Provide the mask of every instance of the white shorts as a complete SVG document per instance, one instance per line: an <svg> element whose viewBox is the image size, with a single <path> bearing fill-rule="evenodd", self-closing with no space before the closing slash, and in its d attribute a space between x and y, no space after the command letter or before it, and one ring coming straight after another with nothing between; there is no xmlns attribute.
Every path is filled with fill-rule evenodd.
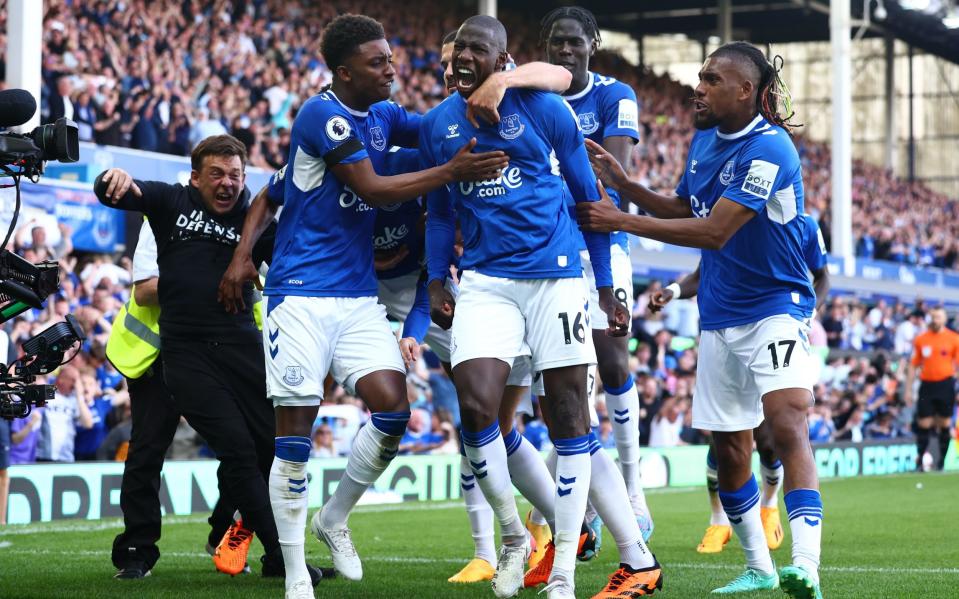
<svg viewBox="0 0 959 599"><path fill-rule="evenodd" d="M596 358L589 326L588 297L583 278L521 280L487 276L473 271L466 271L462 276L452 329L451 362L453 366L471 359L492 358L503 360L512 366L518 356L531 355L531 372L580 364L595 364Z"/></svg>
<svg viewBox="0 0 959 599"><path fill-rule="evenodd" d="M787 315L775 315L754 323L717 330L701 331L695 391L692 406L692 426L698 429L729 432L751 430L764 421L762 399L767 393L781 389L798 388L809 390L810 406L813 400L812 389L815 383L815 360L811 353L808 338L810 326Z"/></svg>
<svg viewBox="0 0 959 599"><path fill-rule="evenodd" d="M629 256L620 245L614 243L611 247L611 267L614 295L626 308L627 312L631 312L633 297L633 273L632 264ZM589 312L591 325L594 330L605 330L608 326L607 316L599 306L599 296L595 283L595 277L588 252L583 250L580 255L589 293ZM628 326L631 330L631 317Z"/></svg>
<svg viewBox="0 0 959 599"><path fill-rule="evenodd" d="M599 426L600 422L596 408L596 391L597 368L596 364L589 364L587 371L587 394L590 417L590 426L594 428ZM545 396L545 388L543 380L542 372L538 372L532 377L531 390L531 394L540 397ZM531 402L529 408L529 414L533 415ZM517 412L523 411L518 408ZM523 401L520 405L523 406Z"/></svg>
<svg viewBox="0 0 959 599"><path fill-rule="evenodd" d="M401 322L405 322L412 308L414 302L419 275L417 272L411 274L378 282L379 303L385 307L389 316ZM450 345L451 333L432 322L431 323L423 340L442 362L450 363ZM455 287L450 281L446 287L456 296L457 292Z"/></svg>
<svg viewBox="0 0 959 599"><path fill-rule="evenodd" d="M364 376L378 370L393 370L406 373L396 338L386 318L385 308L372 297L349 298L333 297L272 296L267 299L267 317L263 328L267 391L275 405L294 406L317 405L322 401L325 377L331 372L335 380L354 394L356 382Z"/></svg>

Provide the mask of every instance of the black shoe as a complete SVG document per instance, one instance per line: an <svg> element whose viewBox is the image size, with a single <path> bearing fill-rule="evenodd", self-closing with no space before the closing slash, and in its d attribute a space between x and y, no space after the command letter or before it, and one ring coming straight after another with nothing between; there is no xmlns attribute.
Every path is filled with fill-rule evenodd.
<svg viewBox="0 0 959 599"><path fill-rule="evenodd" d="M278 577L285 578L285 567L281 551L282 550L278 549L270 554L265 554L261 557L262 571L262 576L267 577ZM312 584L315 588L323 578L333 578L335 574L334 568L317 568L309 564L305 564L310 575Z"/></svg>
<svg viewBox="0 0 959 599"><path fill-rule="evenodd" d="M138 562L131 562L117 572L113 577L117 579L141 579L151 575L151 570L147 567L146 563L137 561Z"/></svg>

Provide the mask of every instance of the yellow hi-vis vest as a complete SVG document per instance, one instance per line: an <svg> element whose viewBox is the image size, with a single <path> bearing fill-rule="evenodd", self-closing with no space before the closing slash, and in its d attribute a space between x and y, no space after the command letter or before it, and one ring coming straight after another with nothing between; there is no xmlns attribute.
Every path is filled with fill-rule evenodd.
<svg viewBox="0 0 959 599"><path fill-rule="evenodd" d="M157 358L160 350L159 318L160 310L159 306L140 306L135 302L135 285L131 290L129 301L119 311L114 320L106 348L107 357L120 373L130 379L137 379L145 373Z"/></svg>
<svg viewBox="0 0 959 599"><path fill-rule="evenodd" d="M142 376L157 358L160 350L160 339L158 322L160 311L159 306L140 306L135 302L135 285L131 289L130 298L115 317L106 348L107 357L117 370L127 378L136 379ZM263 303L261 294L256 290L254 296L253 316L258 329L262 330L262 313Z"/></svg>

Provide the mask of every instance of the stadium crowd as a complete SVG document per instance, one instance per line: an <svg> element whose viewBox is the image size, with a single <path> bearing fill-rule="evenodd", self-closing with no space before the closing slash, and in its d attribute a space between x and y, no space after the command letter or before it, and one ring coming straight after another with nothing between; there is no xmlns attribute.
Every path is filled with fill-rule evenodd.
<svg viewBox="0 0 959 599"><path fill-rule="evenodd" d="M337 13L369 11L379 15L390 35L397 75L393 97L401 106L423 113L444 98L435 42L463 18L435 0L425 1L413 15L394 4L372 0L346 3L261 0L196 0L180 3L110 0L80 2L48 1L44 22L43 82L41 112L45 122L70 114L80 126L81 140L187 156L193 144L210 135L229 132L247 144L251 165L269 169L281 167L288 155L290 126L300 105L332 78L318 50L320 29ZM853 168L853 222L857 256L914 265L955 268L959 250L957 218L957 202L921 184L904 182L881 168L855 160ZM594 68L630 84L637 93L644 137L634 156L633 175L654 190L671 190L680 177L691 133L690 89L664 76L631 65L618 55L600 52L594 60ZM829 247L830 154L828 144L796 137L804 167L807 210L820 221ZM535 19L511 17L503 16L514 36L528 42L512 51L518 63L537 59Z"/></svg>
<svg viewBox="0 0 959 599"><path fill-rule="evenodd" d="M340 11L375 12L387 26L397 71L394 100L423 113L444 97L435 42L461 18L429 0L413 14L398 5L378 2L334 2L194 0L180 3L115 0L49 1L44 19L43 92L41 107L44 122L68 115L80 124L81 140L185 156L198 139L228 131L247 144L251 164L270 169L285 164L292 121L300 104L331 79L318 50L321 27ZM46 231L27 222L17 233L12 248L30 261L59 260L62 288L43 310L31 311L5 325L10 357L19 354L22 341L73 312L90 335L81 352L49 382L56 385L56 399L45 408L12 423L12 463L123 458L130 428L129 399L121 376L105 358L104 347L114 316L128 297L131 278L129 259L73 253L69 230L61 227L59 246L49 247ZM902 402L903 359L911 350L911 340L924 326L924 307L880 302L870 305L834 297L815 326L813 344L836 352L825 363L809 417L811 439L818 441L909 436L913 407ZM631 369L641 392L641 437L643 445L670 446L705 442L703 434L689 426L697 356L698 314L694 301L679 300L657 315L645 308L650 294L662 284L656 280L635 299ZM858 162L854 166L853 214L858 256L946 268L956 266L957 240L955 202L920 185L903 183L881 169ZM634 154L633 175L652 189L672 190L684 167L684 152L692 133L689 88L647 69L636 68L617 55L601 52L593 62L596 71L614 75L637 91L643 140ZM400 453L458 452L458 410L454 387L437 361L428 354L407 381L413 413ZM315 456L343 456L365 415L361 402L338 387L327 399L313 436ZM798 137L804 167L807 210L819 219L828 244L829 146ZM209 455L203 442L183 420L168 457L183 459ZM518 62L534 59L536 32L527 18L510 25L528 45L513 54ZM522 433L539 449L549 448L546 428L538 417L520 423ZM615 446L602 397L597 403L602 444Z"/></svg>

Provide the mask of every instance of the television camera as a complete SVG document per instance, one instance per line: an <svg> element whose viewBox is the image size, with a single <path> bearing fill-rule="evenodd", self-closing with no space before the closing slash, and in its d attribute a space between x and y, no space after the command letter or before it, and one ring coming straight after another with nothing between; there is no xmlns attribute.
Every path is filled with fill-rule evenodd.
<svg viewBox="0 0 959 599"><path fill-rule="evenodd" d="M34 265L6 249L8 243L15 230L21 204L20 183L23 177L35 182L42 173L46 161L75 162L79 159L78 126L72 121L62 118L52 124L42 125L25 134L6 132L0 133L0 177L10 177L14 182L0 187L16 187L16 202L11 221L0 248L0 324L31 308L42 309L45 298L59 288L59 265L49 260ZM53 397L53 386L33 383L36 376L49 373L61 364L66 351L85 338L79 324L72 315L68 315L66 321L54 324L22 344L24 356L9 365L0 365L0 417L11 419L28 415L34 406L42 406ZM29 121L36 111L36 103L32 95L23 89L0 90L0 129L19 126Z"/></svg>

